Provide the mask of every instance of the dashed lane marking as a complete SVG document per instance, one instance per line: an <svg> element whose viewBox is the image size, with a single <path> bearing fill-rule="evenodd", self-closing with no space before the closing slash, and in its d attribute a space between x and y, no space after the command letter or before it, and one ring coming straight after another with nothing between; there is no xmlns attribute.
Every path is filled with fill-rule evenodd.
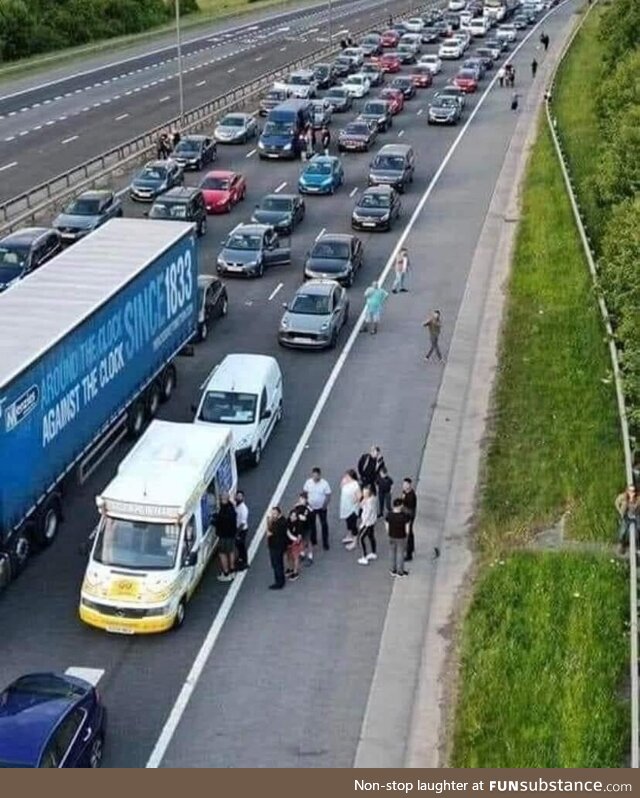
<svg viewBox="0 0 640 798"><path fill-rule="evenodd" d="M67 144L72 142L78 139L80 135L74 135L62 140L61 143L63 144Z"/></svg>
<svg viewBox="0 0 640 798"><path fill-rule="evenodd" d="M6 164L1 167L0 168L0 172L5 171L14 167L18 165L18 161L13 161L13 162Z"/></svg>

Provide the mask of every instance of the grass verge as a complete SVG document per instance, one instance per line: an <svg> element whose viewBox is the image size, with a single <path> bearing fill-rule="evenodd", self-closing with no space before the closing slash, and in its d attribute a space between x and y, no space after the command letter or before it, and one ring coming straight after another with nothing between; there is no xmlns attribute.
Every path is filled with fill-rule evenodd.
<svg viewBox="0 0 640 798"><path fill-rule="evenodd" d="M598 554L513 550L566 513L566 531L573 539L612 541L614 529L612 500L623 472L615 400L603 332L590 279L546 123L533 149L524 188L522 217L516 242L495 404L494 435L489 452L478 526L481 565L478 584L462 630L460 691L453 735L453 767L619 767L628 735L626 710L618 694L627 669L627 578L625 566Z"/></svg>

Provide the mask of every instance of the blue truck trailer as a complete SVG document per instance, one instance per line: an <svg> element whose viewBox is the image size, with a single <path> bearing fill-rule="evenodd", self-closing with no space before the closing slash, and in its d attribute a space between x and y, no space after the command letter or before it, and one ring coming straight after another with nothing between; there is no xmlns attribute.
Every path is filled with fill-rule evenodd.
<svg viewBox="0 0 640 798"><path fill-rule="evenodd" d="M169 399L176 384L175 358L197 331L197 255L194 225L170 221L116 219L107 223L0 296L0 589L24 568L32 550L52 544L61 522L66 478L102 459L122 436L138 436L163 401Z"/></svg>

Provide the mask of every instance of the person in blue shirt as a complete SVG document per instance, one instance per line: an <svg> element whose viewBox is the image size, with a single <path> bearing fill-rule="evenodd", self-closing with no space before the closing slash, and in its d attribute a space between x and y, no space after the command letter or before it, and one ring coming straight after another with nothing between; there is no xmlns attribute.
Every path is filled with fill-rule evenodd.
<svg viewBox="0 0 640 798"><path fill-rule="evenodd" d="M373 281L370 286L366 289L364 294L365 302L365 319L362 331L365 332L369 331L373 335L377 334L377 330L381 317L383 307L388 296L388 292L381 287L377 281Z"/></svg>

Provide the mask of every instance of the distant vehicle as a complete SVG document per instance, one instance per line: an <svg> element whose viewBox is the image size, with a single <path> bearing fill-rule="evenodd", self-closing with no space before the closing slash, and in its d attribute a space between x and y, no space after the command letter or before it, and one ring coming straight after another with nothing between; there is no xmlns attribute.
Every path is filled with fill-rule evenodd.
<svg viewBox="0 0 640 798"><path fill-rule="evenodd" d="M112 218L121 217L123 213L121 200L111 190L91 190L84 192L69 203L53 221L53 226L60 234L63 243L73 243Z"/></svg>
<svg viewBox="0 0 640 798"><path fill-rule="evenodd" d="M324 98L311 100L313 108L312 124L314 129L319 129L326 125L330 124L332 119L333 109L331 104L328 99Z"/></svg>
<svg viewBox="0 0 640 798"><path fill-rule="evenodd" d="M298 191L303 194L333 194L344 183L344 170L339 157L315 155L303 168L298 181Z"/></svg>
<svg viewBox="0 0 640 798"><path fill-rule="evenodd" d="M318 89L313 70L309 69L301 69L291 73L285 82L285 86L290 93L292 97L302 99L309 99L315 97Z"/></svg>
<svg viewBox="0 0 640 798"><path fill-rule="evenodd" d="M495 59L500 58L501 54L509 49L509 42L505 39L490 38L485 40L483 44L487 48L491 49L495 55Z"/></svg>
<svg viewBox="0 0 640 798"><path fill-rule="evenodd" d="M400 71L402 63L400 57L397 52L387 52L382 55L379 61L379 65L383 73L396 73Z"/></svg>
<svg viewBox="0 0 640 798"><path fill-rule="evenodd" d="M517 37L517 29L513 23L503 23L498 26L496 32L496 38L505 40L510 43L515 41Z"/></svg>
<svg viewBox="0 0 640 798"><path fill-rule="evenodd" d="M198 236L204 236L207 229L207 212L203 193L199 188L179 186L163 193L154 202L148 214L149 218L157 220L188 222L194 223Z"/></svg>
<svg viewBox="0 0 640 798"><path fill-rule="evenodd" d="M309 99L290 99L270 111L258 142L258 154L260 159L292 159L299 156L301 144L301 135L313 121L313 105Z"/></svg>
<svg viewBox="0 0 640 798"><path fill-rule="evenodd" d="M401 112L404 107L404 93L399 89L389 87L382 90L379 95L379 98L388 102L391 113L395 115Z"/></svg>
<svg viewBox="0 0 640 798"><path fill-rule="evenodd" d="M470 44L471 40L471 36L467 31L461 30L462 31L453 34L451 39L455 40L459 42L462 48L463 53L466 51Z"/></svg>
<svg viewBox="0 0 640 798"><path fill-rule="evenodd" d="M162 193L174 187L184 184L184 172L181 166L174 161L168 160L150 161L139 171L130 184L129 191L132 200L151 202Z"/></svg>
<svg viewBox="0 0 640 798"><path fill-rule="evenodd" d="M434 98L447 97L452 97L458 101L462 109L464 109L466 102L466 93L458 87L451 85L449 85L437 91Z"/></svg>
<svg viewBox="0 0 640 798"><path fill-rule="evenodd" d="M367 152L376 140L377 136L377 126L375 122L371 122L357 119L349 123L339 132L338 145L339 152L352 151L356 151Z"/></svg>
<svg viewBox="0 0 640 798"><path fill-rule="evenodd" d="M286 347L307 348L335 348L340 332L348 321L349 303L346 290L334 280L310 280L300 287L290 303L285 305L285 312L281 320L278 335L279 344Z"/></svg>
<svg viewBox="0 0 640 798"><path fill-rule="evenodd" d="M352 285L358 272L363 267L364 249L361 241L356 235L324 233L315 240L311 250L307 255L304 267L304 273L305 279L332 279L347 287Z"/></svg>
<svg viewBox="0 0 640 798"><path fill-rule="evenodd" d="M396 53L401 63L405 65L416 63L418 51L417 47L410 43L401 41L396 48Z"/></svg>
<svg viewBox="0 0 640 798"><path fill-rule="evenodd" d="M416 95L416 87L411 76L401 75L393 78L390 84L389 88L401 91L405 100L410 100Z"/></svg>
<svg viewBox="0 0 640 798"><path fill-rule="evenodd" d="M223 248L217 258L217 274L241 275L259 278L263 276L265 269L275 266L290 264L291 260L291 251L289 247L282 247L275 229L271 225L259 224L240 224L232 230L224 243Z"/></svg>
<svg viewBox="0 0 640 798"><path fill-rule="evenodd" d="M208 336L210 325L215 319L226 316L228 312L228 298L226 286L218 277L207 274L200 274L198 278L198 338L202 343Z"/></svg>
<svg viewBox="0 0 640 798"><path fill-rule="evenodd" d="M497 57L492 49L487 47L480 47L475 50L475 55L477 59L481 61L484 67L485 71L493 69L495 62L495 58Z"/></svg>
<svg viewBox="0 0 640 798"><path fill-rule="evenodd" d="M442 20L436 21L433 25L434 28L439 31L440 38L445 40L452 36L454 29L450 22L443 19Z"/></svg>
<svg viewBox="0 0 640 798"><path fill-rule="evenodd" d="M21 229L9 234L0 240L0 293L28 275L50 260L62 250L62 242L59 231L41 227L31 227Z"/></svg>
<svg viewBox="0 0 640 798"><path fill-rule="evenodd" d="M422 35L419 33L406 33L401 37L399 45L410 45L413 49L416 55L416 56L422 52Z"/></svg>
<svg viewBox="0 0 640 798"><path fill-rule="evenodd" d="M440 59L445 60L453 59L456 60L461 58L463 54L463 48L461 43L454 39L448 39L441 44L438 51L438 55Z"/></svg>
<svg viewBox="0 0 640 798"><path fill-rule="evenodd" d="M365 53L363 49L359 47L348 47L342 51L342 57L349 58L357 69L358 69L363 65L364 61Z"/></svg>
<svg viewBox="0 0 640 798"><path fill-rule="evenodd" d="M436 96L429 106L427 120L429 125L437 124L450 125L455 125L459 122L462 112L462 108L460 103L456 98L447 96L439 97Z"/></svg>
<svg viewBox="0 0 640 798"><path fill-rule="evenodd" d="M461 13L454 12L450 12L445 14L443 18L445 22L451 25L452 31L456 31L460 29L462 16Z"/></svg>
<svg viewBox="0 0 640 798"><path fill-rule="evenodd" d="M102 762L106 730L106 711L93 685L79 678L51 673L33 673L18 678L4 689L0 694L0 768L99 768Z"/></svg>
<svg viewBox="0 0 640 798"><path fill-rule="evenodd" d="M419 65L427 66L434 76L440 73L442 68L442 62L437 54L427 54L422 56L419 61Z"/></svg>
<svg viewBox="0 0 640 798"><path fill-rule="evenodd" d="M413 17L409 19L404 21L404 25L407 31L414 33L421 33L425 26L424 20L420 17Z"/></svg>
<svg viewBox="0 0 640 798"><path fill-rule="evenodd" d="M351 108L353 103L353 95L346 87L338 86L330 89L326 95L326 98L332 106L334 112L339 113L345 112Z"/></svg>
<svg viewBox="0 0 640 798"><path fill-rule="evenodd" d="M382 84L384 80L384 73L378 64L368 63L363 66L361 70L361 74L365 75L369 81L371 87L376 87Z"/></svg>
<svg viewBox="0 0 640 798"><path fill-rule="evenodd" d="M484 14L498 22L500 22L517 8L520 3L520 0L484 0Z"/></svg>
<svg viewBox="0 0 640 798"><path fill-rule="evenodd" d="M213 214L228 213L238 203L245 199L247 187L245 177L240 173L228 170L216 170L206 174L199 185L203 194L207 212Z"/></svg>
<svg viewBox="0 0 640 798"><path fill-rule="evenodd" d="M271 225L279 235L291 235L296 226L304 219L306 208L304 199L298 195L288 194L274 194L265 195L255 209L250 220L255 223Z"/></svg>
<svg viewBox="0 0 640 798"><path fill-rule="evenodd" d="M518 14L513 17L513 25L516 30L525 30L528 26L530 24L529 20L527 16L523 14Z"/></svg>
<svg viewBox="0 0 640 798"><path fill-rule="evenodd" d="M353 228L357 230L391 230L393 223L399 216L401 208L401 203L397 192L390 186L381 185L367 188L359 197L352 212L351 223Z"/></svg>
<svg viewBox="0 0 640 798"><path fill-rule="evenodd" d="M430 44L437 43L440 38L439 31L434 27L429 27L424 29L421 34L421 39L424 44Z"/></svg>
<svg viewBox="0 0 640 798"><path fill-rule="evenodd" d="M412 68L410 78L415 88L429 88L433 83L433 74L429 66L422 64L418 64Z"/></svg>
<svg viewBox="0 0 640 798"><path fill-rule="evenodd" d="M397 31L393 30L388 30L382 33L381 42L383 48L392 48L396 47L400 39L400 35Z"/></svg>
<svg viewBox="0 0 640 798"><path fill-rule="evenodd" d="M413 182L415 169L415 156L412 146L403 144L387 144L380 149L371 163L368 178L368 185L390 185L398 191L403 194L407 185Z"/></svg>
<svg viewBox="0 0 640 798"><path fill-rule="evenodd" d="M216 126L214 132L214 137L218 143L227 144L244 144L258 135L258 126L256 120L251 114L245 113L232 113L226 115Z"/></svg>
<svg viewBox="0 0 640 798"><path fill-rule="evenodd" d="M341 84L354 98L363 98L370 92L370 84L368 78L362 74L358 73L347 77Z"/></svg>
<svg viewBox="0 0 640 798"><path fill-rule="evenodd" d="M170 157L178 163L185 169L193 169L198 171L206 165L214 162L217 157L217 149L216 142L207 136L191 134L183 137L173 151Z"/></svg>
<svg viewBox="0 0 640 798"><path fill-rule="evenodd" d="M259 114L262 116L266 116L271 110L287 100L290 96L289 91L283 87L272 87L260 101L259 106Z"/></svg>
<svg viewBox="0 0 640 798"><path fill-rule="evenodd" d="M337 79L336 71L333 65L329 63L317 63L311 67L316 84L318 89L327 89L335 83Z"/></svg>
<svg viewBox="0 0 640 798"><path fill-rule="evenodd" d="M454 12L463 11L466 7L466 0L449 0L448 6L448 10Z"/></svg>
<svg viewBox="0 0 640 798"><path fill-rule="evenodd" d="M373 33L363 36L359 43L359 47L364 51L365 56L378 55L382 50L382 42L381 44L382 36L379 34Z"/></svg>
<svg viewBox="0 0 640 798"><path fill-rule="evenodd" d="M486 68L483 60L477 57L472 57L464 60L462 65L462 69L468 69L474 71L476 75L478 81L482 80L486 73Z"/></svg>
<svg viewBox="0 0 640 798"><path fill-rule="evenodd" d="M393 126L393 116L391 112L389 103L385 100L381 99L373 99L366 102L359 117L369 122L375 122L379 131L384 132Z"/></svg>
<svg viewBox="0 0 640 798"><path fill-rule="evenodd" d="M478 79L476 70L466 69L461 69L454 79L454 85L466 93L473 93L477 91L478 85Z"/></svg>
<svg viewBox="0 0 640 798"><path fill-rule="evenodd" d="M484 37L490 31L490 24L488 18L480 16L471 20L469 30L472 36L477 37Z"/></svg>
<svg viewBox="0 0 640 798"><path fill-rule="evenodd" d="M334 58L333 66L337 80L338 79L345 77L353 72L355 72L357 68L353 60L350 58L341 55Z"/></svg>

